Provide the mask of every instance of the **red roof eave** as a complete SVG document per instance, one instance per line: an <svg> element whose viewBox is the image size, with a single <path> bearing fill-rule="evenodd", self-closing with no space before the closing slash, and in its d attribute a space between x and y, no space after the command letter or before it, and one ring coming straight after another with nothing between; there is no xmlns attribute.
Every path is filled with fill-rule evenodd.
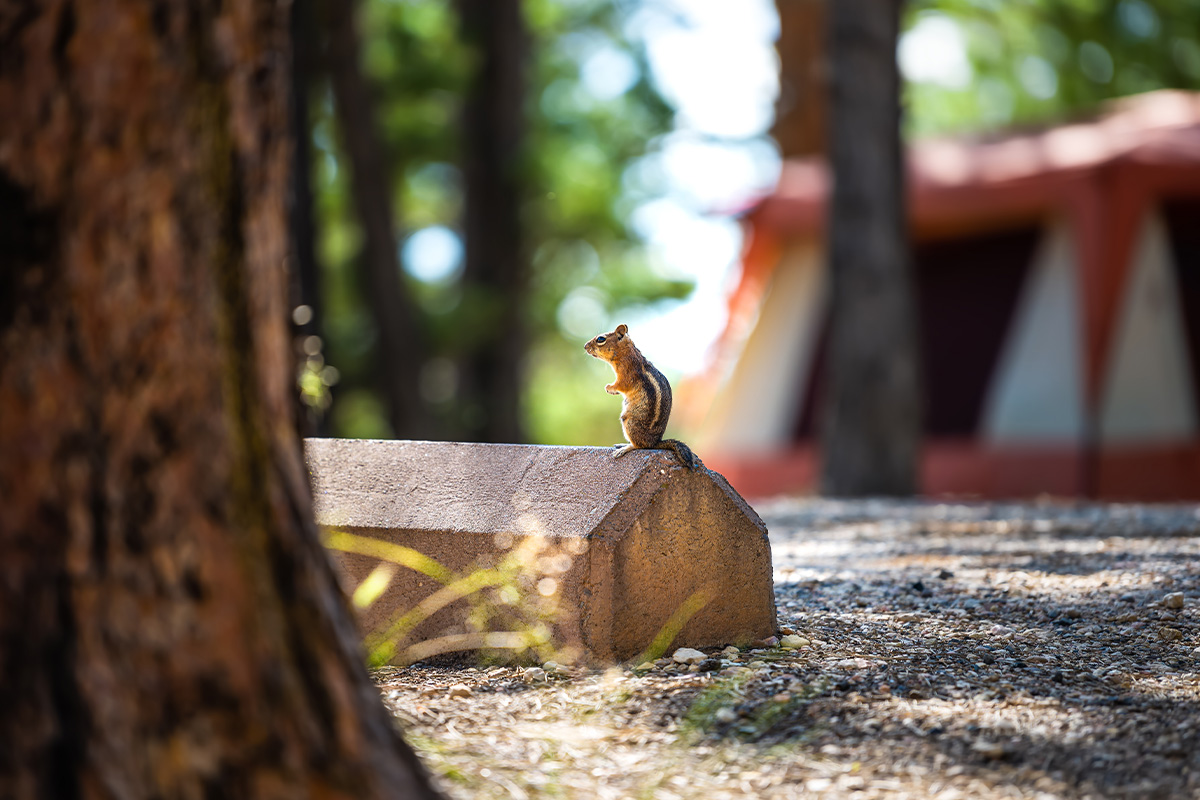
<svg viewBox="0 0 1200 800"><path fill-rule="evenodd" d="M1019 134L989 141L954 139L922 141L909 148L907 161L909 208L913 231L918 237L1006 226L1015 221L1039 219L1066 209L1083 183L1110 170L1126 168L1162 173L1161 180L1184 187L1193 186L1200 166L1200 94L1163 90L1113 103L1113 112L1095 121L1066 125L1033 134ZM765 226L783 238L820 236L825 224L825 201L831 181L826 163L816 160L786 162L776 191L761 202L751 215L751 223Z"/></svg>

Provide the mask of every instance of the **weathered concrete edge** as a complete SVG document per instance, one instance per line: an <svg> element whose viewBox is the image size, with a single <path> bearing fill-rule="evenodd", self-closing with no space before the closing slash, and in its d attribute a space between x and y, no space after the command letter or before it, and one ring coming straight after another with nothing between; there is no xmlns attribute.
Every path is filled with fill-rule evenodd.
<svg viewBox="0 0 1200 800"><path fill-rule="evenodd" d="M699 481L707 485L705 491L716 498L762 533L767 563L767 579L762 589L769 608L775 608L770 577L771 552L765 524L753 509L720 473L705 468L695 473L685 471L672 454L662 451L637 451L619 459L613 459L608 448L527 447L498 445L490 448L511 448L520 459L520 453L538 450L575 452L591 460L612 460L620 472L633 473L631 484L618 481L615 487L603 479L608 467L589 473L602 485L614 489L604 504L607 508L584 536L589 542L586 559L576 584L578 603L574 629L592 655L602 660L613 660L617 655L612 649L617 633L619 597L614 597L617 554L624 536L646 510L656 506L660 498L681 480L689 487ZM375 525L363 525L341 519L327 520L321 526L329 530L362 531L384 531ZM533 535L554 539L560 538L553 528L537 534L517 526L502 529L521 538ZM463 532L454 528L424 528L423 535L452 537ZM471 448L471 443L453 443L458 448ZM390 446L403 446L409 442L386 442ZM317 477L310 459L310 476ZM772 623L778 625L772 612ZM369 447L373 442L360 442ZM386 461L381 467L390 468Z"/></svg>
<svg viewBox="0 0 1200 800"><path fill-rule="evenodd" d="M659 469L655 469L653 463L647 464L632 484L618 496L610 510L588 537L586 580L581 590L590 600L580 608L579 623L581 635L589 653L598 661L616 661L616 656L612 648L616 611L613 576L616 566L616 544L620 535L634 525L637 519L671 483L671 471L685 469L676 462L673 454L658 452Z"/></svg>
<svg viewBox="0 0 1200 800"><path fill-rule="evenodd" d="M723 475L713 470L707 470L715 483L761 532L766 550L768 575L765 587L767 596L764 601L771 607L774 620L774 633L778 633L779 625L778 614L775 608L775 599L773 581L774 570L773 557L773 550L770 544L769 531L765 523L749 503L732 486Z"/></svg>
<svg viewBox="0 0 1200 800"><path fill-rule="evenodd" d="M519 532L514 523L521 509L514 510L506 493L529 481L530 499L546 501L544 522L550 530L583 534L594 530L620 497L644 471L654 468L663 455L644 450L615 460L609 448L392 440L305 439L305 460L314 494L314 509L320 524L382 528L436 529L446 518L443 512L463 521L466 529ZM587 469L591 479L580 483L577 497L561 499L561 487L576 468ZM427 499L408 511L394 499L408 495ZM471 490L481 492L477 498L466 499ZM564 525L564 512L575 525Z"/></svg>
<svg viewBox="0 0 1200 800"><path fill-rule="evenodd" d="M768 531L765 523L753 508L728 481L721 473L706 468L708 473L721 488L733 503L766 535Z"/></svg>

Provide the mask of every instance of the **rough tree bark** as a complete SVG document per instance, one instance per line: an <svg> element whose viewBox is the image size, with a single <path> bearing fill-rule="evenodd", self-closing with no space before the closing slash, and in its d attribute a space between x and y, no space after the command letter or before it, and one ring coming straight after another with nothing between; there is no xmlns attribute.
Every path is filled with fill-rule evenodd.
<svg viewBox="0 0 1200 800"><path fill-rule="evenodd" d="M393 433L400 438L436 439L432 418L418 391L420 371L428 355L414 302L404 286L396 232L392 192L393 172L377 127L371 88L359 65L361 49L357 23L358 2L354 0L322 0L327 35L326 60L333 89L339 128L350 164L350 187L363 233L362 267L367 291L367 301L378 332L378 381L386 400Z"/></svg>
<svg viewBox="0 0 1200 800"><path fill-rule="evenodd" d="M780 23L780 34L776 47L780 61L780 94L776 107L776 117L771 132L785 158L811 156L824 153L827 133L826 114L827 97L826 24L826 0L775 0Z"/></svg>
<svg viewBox="0 0 1200 800"><path fill-rule="evenodd" d="M823 436L822 492L834 495L908 495L916 490L920 419L915 306L907 239L900 132L899 77L895 56L901 0L838 0L829 4L831 65L830 152L834 180L828 236L832 288L829 385Z"/></svg>
<svg viewBox="0 0 1200 800"><path fill-rule="evenodd" d="M465 249L463 288L471 324L460 378L465 437L474 441L519 442L524 440L520 411L521 368L527 347L525 316L528 273L521 218L525 91L524 58L529 46L520 0L457 0L463 40L473 56L473 70L462 111L463 170L466 190L464 223Z"/></svg>
<svg viewBox="0 0 1200 800"><path fill-rule="evenodd" d="M395 730L361 663L353 619L311 521L310 498L292 415L293 374L286 323L287 3L245 0L44 0L0 6L0 465L0 794L5 798L433 797L421 767Z"/></svg>

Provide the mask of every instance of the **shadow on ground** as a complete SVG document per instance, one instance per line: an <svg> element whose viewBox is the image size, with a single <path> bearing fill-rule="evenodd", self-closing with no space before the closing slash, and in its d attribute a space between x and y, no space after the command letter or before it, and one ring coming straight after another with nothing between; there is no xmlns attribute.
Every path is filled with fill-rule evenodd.
<svg viewBox="0 0 1200 800"><path fill-rule="evenodd" d="M739 738L766 747L795 747L851 764L894 764L974 777L1061 796L1191 797L1200 793L1200 619L1200 548L1191 507L1125 515L1118 524L1090 509L1056 520L1053 508L1040 510L1033 521L1016 522L969 507L942 520L930 519L930 507L895 506L849 519L822 517L817 509L794 515L766 512L775 545L780 623L814 642L795 654L760 653L764 666L743 675L725 668L715 687L696 692L711 715L689 721L701 737ZM736 683L736 696L729 706L703 702ZM1091 535L1079 519L1092 519L1096 532Z"/></svg>

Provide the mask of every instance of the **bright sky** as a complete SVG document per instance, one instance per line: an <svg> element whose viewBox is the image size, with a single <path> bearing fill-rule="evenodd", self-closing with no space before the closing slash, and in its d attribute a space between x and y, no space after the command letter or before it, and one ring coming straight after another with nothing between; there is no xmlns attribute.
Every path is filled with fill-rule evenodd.
<svg viewBox="0 0 1200 800"><path fill-rule="evenodd" d="M773 0L658 0L643 6L628 20L626 34L646 44L654 80L677 111L675 131L668 135L655 156L670 182L669 195L636 209L630 222L650 246L656 268L670 276L687 276L697 285L689 300L665 302L647 310L619 312L608 320L600 316L600 302L585 290L570 295L558 315L565 332L582 340L624 321L640 347L657 366L676 375L696 372L705 365L709 349L726 324L726 297L737 277L736 266L742 244L741 230L731 214L772 189L778 177L781 159L768 136L778 89L778 65L774 45L779 31ZM907 79L962 87L971 76L963 39L957 25L942 15L926 14L902 37L897 56ZM462 246L455 232L435 226L415 233L405 244L406 263L417 277L433 281L456 268L462 257ZM613 48L590 48L581 42L583 81L588 90L599 97L621 94L637 79L636 63Z"/></svg>
<svg viewBox="0 0 1200 800"><path fill-rule="evenodd" d="M779 31L773 0L676 0L661 3L674 17L648 12L640 31L647 43L654 76L666 96L678 108L677 132L670 137L663 160L675 190L670 197L642 207L633 222L667 267L696 280L695 293L684 303L665 304L640 317L625 314L640 348L662 369L686 375L704 367L709 350L726 322L726 296L738 276L736 266L742 243L741 229L733 218L719 213L736 209L773 188L781 164L775 146L767 137L778 89L778 60L773 46ZM897 57L906 80L965 87L971 77L964 38L956 23L942 14L926 13L901 37ZM710 137L727 137L741 141L714 142Z"/></svg>
<svg viewBox="0 0 1200 800"><path fill-rule="evenodd" d="M640 348L661 368L677 374L695 372L705 364L707 352L725 325L727 292L732 288L742 241L739 225L729 214L770 190L779 176L779 156L767 136L778 91L778 64L773 44L779 32L773 0L661 0L642 9L628 22L627 34L645 41L655 82L677 110L676 129L663 143L660 160L672 188L668 196L638 208L632 221L637 232L647 240L658 265L666 274L687 276L697 284L688 301L664 303L638 314L622 314L608 322L627 322Z"/></svg>

